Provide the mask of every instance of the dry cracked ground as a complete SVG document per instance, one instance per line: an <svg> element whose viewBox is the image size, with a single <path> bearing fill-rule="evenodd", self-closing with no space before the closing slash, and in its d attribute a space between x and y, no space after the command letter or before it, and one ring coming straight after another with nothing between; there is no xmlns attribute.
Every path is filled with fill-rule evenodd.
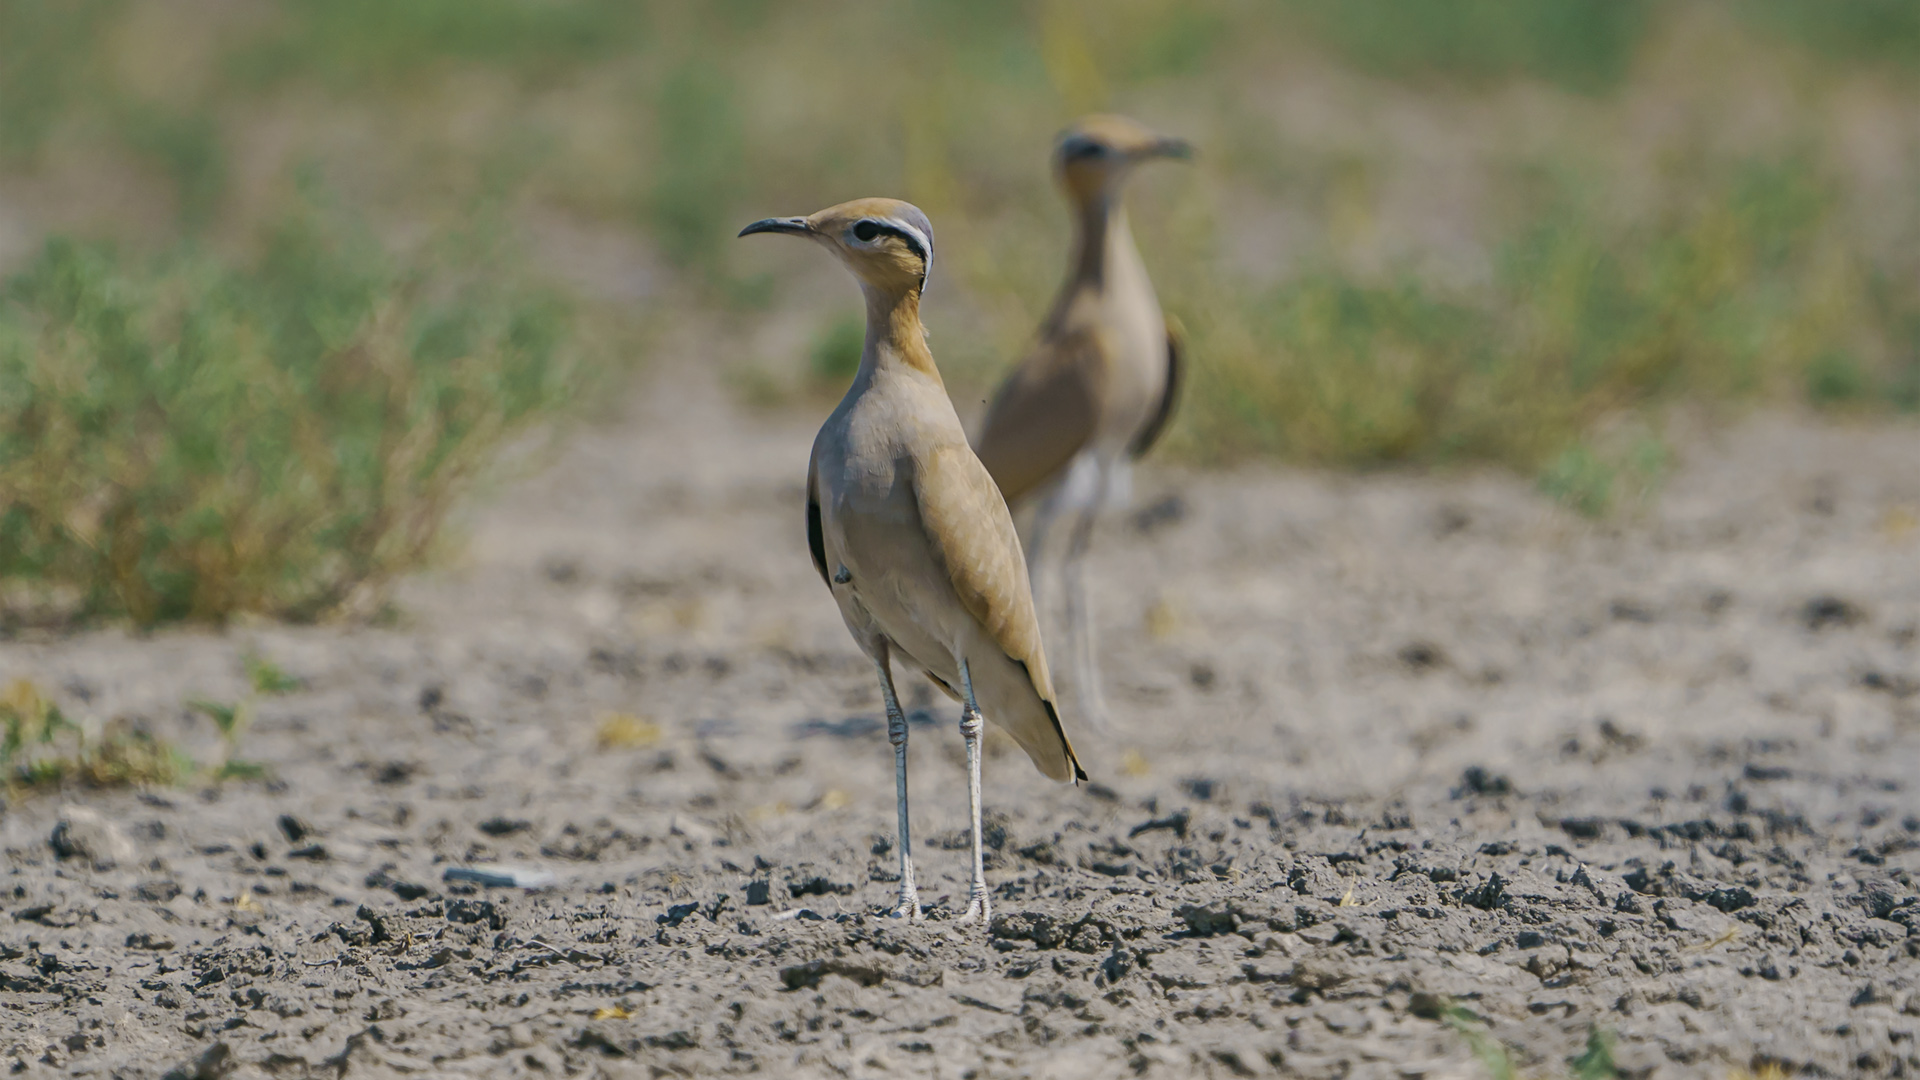
<svg viewBox="0 0 1920 1080"><path fill-rule="evenodd" d="M1481 1076L1502 1053L1528 1075L1561 1075L1597 1032L1623 1076L1722 1076L1772 1065L1815 1076L1906 1076L1920 1068L1920 644L1920 429L1839 429L1771 416L1688 439L1665 491L1641 513L1598 525L1567 514L1504 475L1143 474L1134 509L1099 536L1094 568L1116 730L1078 734L1093 784L1052 786L1001 738L988 746L990 929L954 924L965 884L964 799L956 709L917 685L911 749L924 925L881 918L893 885L891 760L873 681L808 563L798 509L810 422L737 413L711 382L684 376L643 385L622 418L578 433L553 465L474 512L460 561L402 586L394 625L84 634L0 643L0 679L31 678L83 723L123 718L209 760L219 742L193 699L254 703L241 754L271 769L267 781L16 798L0 818L8 878L0 905L0 1051L16 1073L118 1077L607 1076ZM299 682L277 696L249 690L246 659L266 657ZM488 885L485 872L552 876L543 888Z"/></svg>

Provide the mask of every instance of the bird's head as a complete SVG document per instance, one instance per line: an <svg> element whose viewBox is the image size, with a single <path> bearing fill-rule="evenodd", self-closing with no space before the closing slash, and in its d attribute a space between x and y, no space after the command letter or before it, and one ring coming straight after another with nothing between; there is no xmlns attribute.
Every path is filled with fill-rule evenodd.
<svg viewBox="0 0 1920 1080"><path fill-rule="evenodd" d="M1062 133L1056 145L1055 166L1063 187L1080 204L1089 205L1104 198L1110 198L1135 165L1158 158L1183 159L1193 156L1192 146L1184 140L1160 135L1124 116L1101 114L1082 118Z"/></svg>
<svg viewBox="0 0 1920 1080"><path fill-rule="evenodd" d="M904 201L882 198L865 198L829 207L806 217L768 218L749 225L738 234L781 233L807 237L828 246L866 287L887 293L923 290L933 255L933 230L923 211Z"/></svg>

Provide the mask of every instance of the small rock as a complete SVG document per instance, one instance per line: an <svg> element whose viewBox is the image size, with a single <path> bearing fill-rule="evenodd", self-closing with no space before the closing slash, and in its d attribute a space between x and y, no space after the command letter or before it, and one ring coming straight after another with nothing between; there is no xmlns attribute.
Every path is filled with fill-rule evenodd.
<svg viewBox="0 0 1920 1080"><path fill-rule="evenodd" d="M690 902L682 904L671 905L665 913L656 918L656 922L662 925L670 927L677 927L688 917L696 913L699 908L699 904Z"/></svg>
<svg viewBox="0 0 1920 1080"><path fill-rule="evenodd" d="M1193 935L1203 937L1234 933L1239 925L1234 912L1224 906L1205 906L1188 904L1179 907L1175 914L1185 922Z"/></svg>
<svg viewBox="0 0 1920 1080"><path fill-rule="evenodd" d="M161 951L172 950L175 946L174 940L164 934L157 934L143 931L130 934L124 942L127 948Z"/></svg>
<svg viewBox="0 0 1920 1080"><path fill-rule="evenodd" d="M182 890L176 882L169 880L159 880L140 883L135 889L136 896L142 900L155 903L165 903L180 895Z"/></svg>
<svg viewBox="0 0 1920 1080"><path fill-rule="evenodd" d="M1190 812L1183 808L1171 813L1164 817L1150 820L1132 827L1127 835L1132 838L1148 832L1160 830L1172 830L1182 839L1186 837L1191 818Z"/></svg>
<svg viewBox="0 0 1920 1080"><path fill-rule="evenodd" d="M316 861L323 861L329 858L327 850L323 845L316 843L292 849L288 854L288 858L305 859Z"/></svg>
<svg viewBox="0 0 1920 1080"><path fill-rule="evenodd" d="M204 1051L190 1063L175 1068L166 1073L163 1080L222 1080L238 1066L227 1043L217 1042Z"/></svg>
<svg viewBox="0 0 1920 1080"><path fill-rule="evenodd" d="M133 845L117 827L92 809L70 806L50 834L49 845L59 859L84 858L97 870L109 870L122 861L131 861L135 853Z"/></svg>
<svg viewBox="0 0 1920 1080"><path fill-rule="evenodd" d="M457 899L447 904L445 916L448 921L463 924L472 924L483 923L491 930L503 930L507 924L505 916L492 901L484 900Z"/></svg>
<svg viewBox="0 0 1920 1080"><path fill-rule="evenodd" d="M289 843L298 843L307 837L314 834L313 828L303 820L290 813L282 813L278 819L278 826L287 839Z"/></svg>
<svg viewBox="0 0 1920 1080"><path fill-rule="evenodd" d="M376 784L395 786L409 782L420 769L420 766L414 763L402 761L390 761L378 765L374 770L372 778Z"/></svg>
<svg viewBox="0 0 1920 1080"><path fill-rule="evenodd" d="M488 835L498 837L506 836L531 829L532 823L524 819L511 819L500 816L496 816L480 823L477 827L480 831Z"/></svg>
<svg viewBox="0 0 1920 1080"><path fill-rule="evenodd" d="M1801 610L1801 621L1809 630L1818 631L1836 627L1851 627L1865 621L1867 615L1859 606L1845 599L1831 595L1823 595L1808 600Z"/></svg>
<svg viewBox="0 0 1920 1080"><path fill-rule="evenodd" d="M492 865L484 867L456 867L447 869L443 874L443 882L466 882L489 887L515 887L532 890L549 887L557 881L556 875L549 871L511 867L499 865ZM612 892L612 888L603 888L602 892Z"/></svg>
<svg viewBox="0 0 1920 1080"><path fill-rule="evenodd" d="M372 889L377 888L389 889L404 900L412 901L427 895L431 890L422 885L394 878L387 872L392 868L390 864L370 874L364 880L365 887Z"/></svg>
<svg viewBox="0 0 1920 1080"><path fill-rule="evenodd" d="M1479 765L1474 765L1467 768L1462 775L1461 787L1453 793L1456 798L1463 797L1468 793L1485 796L1504 796L1512 794L1513 786L1509 778L1505 775L1493 772Z"/></svg>
<svg viewBox="0 0 1920 1080"><path fill-rule="evenodd" d="M758 906L770 904L770 883L765 880L756 880L748 883L746 887L746 904L750 906Z"/></svg>
<svg viewBox="0 0 1920 1080"><path fill-rule="evenodd" d="M791 897L796 899L812 895L850 895L854 890L854 885L847 883L835 882L823 876L813 876L800 880L790 882L788 888Z"/></svg>
<svg viewBox="0 0 1920 1080"><path fill-rule="evenodd" d="M1398 660L1415 673L1423 673L1435 670L1446 665L1448 660L1444 650L1437 644L1425 641L1415 641L1404 645L1397 653Z"/></svg>
<svg viewBox="0 0 1920 1080"><path fill-rule="evenodd" d="M789 991L816 987L827 974L839 975L865 987L877 985L886 979L887 973L879 968L844 960L816 960L783 968L780 973L785 988Z"/></svg>
<svg viewBox="0 0 1920 1080"><path fill-rule="evenodd" d="M1862 986L1850 1000L1850 1006L1856 1008L1874 1004L1885 1004L1893 1002L1892 996L1878 986L1875 982L1869 981Z"/></svg>

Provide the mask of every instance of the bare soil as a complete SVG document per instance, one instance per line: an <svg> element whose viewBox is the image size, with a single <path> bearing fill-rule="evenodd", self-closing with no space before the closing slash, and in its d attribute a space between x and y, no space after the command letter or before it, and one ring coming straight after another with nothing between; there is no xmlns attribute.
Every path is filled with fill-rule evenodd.
<svg viewBox="0 0 1920 1080"><path fill-rule="evenodd" d="M955 706L913 686L912 786L925 925L882 918L892 891L892 768L873 678L808 563L799 504L813 417L741 414L691 366L659 372L619 419L578 433L555 464L475 512L459 563L403 584L396 625L86 634L0 645L0 678L31 677L87 722L126 717L209 760L218 741L188 700L248 698L245 657L266 656L302 681L293 693L261 697L241 750L273 779L136 793L75 791L14 800L0 820L10 886L0 893L0 1055L25 1075L302 1077L442 1075L1105 1077L1486 1075L1444 1008L1469 1009L1528 1073L1557 1076L1598 1030L1630 1076L1719 1076L1772 1062L1817 1076L1908 1076L1920 1067L1920 643L1920 429L1840 429L1769 416L1690 441L1666 489L1643 513L1600 525L1569 515L1508 476L1143 471L1134 510L1099 535L1093 571L1117 731L1075 733L1093 784L1051 785L1002 736L987 760L992 927L955 925L965 894L965 796ZM555 876L547 888L486 887L445 875L497 863Z"/></svg>

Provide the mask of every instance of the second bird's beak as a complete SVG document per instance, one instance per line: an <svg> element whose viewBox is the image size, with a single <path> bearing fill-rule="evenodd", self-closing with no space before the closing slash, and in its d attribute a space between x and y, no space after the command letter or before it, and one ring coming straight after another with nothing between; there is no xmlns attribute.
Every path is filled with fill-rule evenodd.
<svg viewBox="0 0 1920 1080"><path fill-rule="evenodd" d="M1163 137L1155 140L1139 155L1146 158L1191 159L1194 155L1193 145L1185 140L1174 137Z"/></svg>
<svg viewBox="0 0 1920 1080"><path fill-rule="evenodd" d="M737 236L742 237L758 233L782 233L798 235L810 235L812 231L807 219L803 217L792 217L782 218L776 217L759 220L745 227Z"/></svg>

